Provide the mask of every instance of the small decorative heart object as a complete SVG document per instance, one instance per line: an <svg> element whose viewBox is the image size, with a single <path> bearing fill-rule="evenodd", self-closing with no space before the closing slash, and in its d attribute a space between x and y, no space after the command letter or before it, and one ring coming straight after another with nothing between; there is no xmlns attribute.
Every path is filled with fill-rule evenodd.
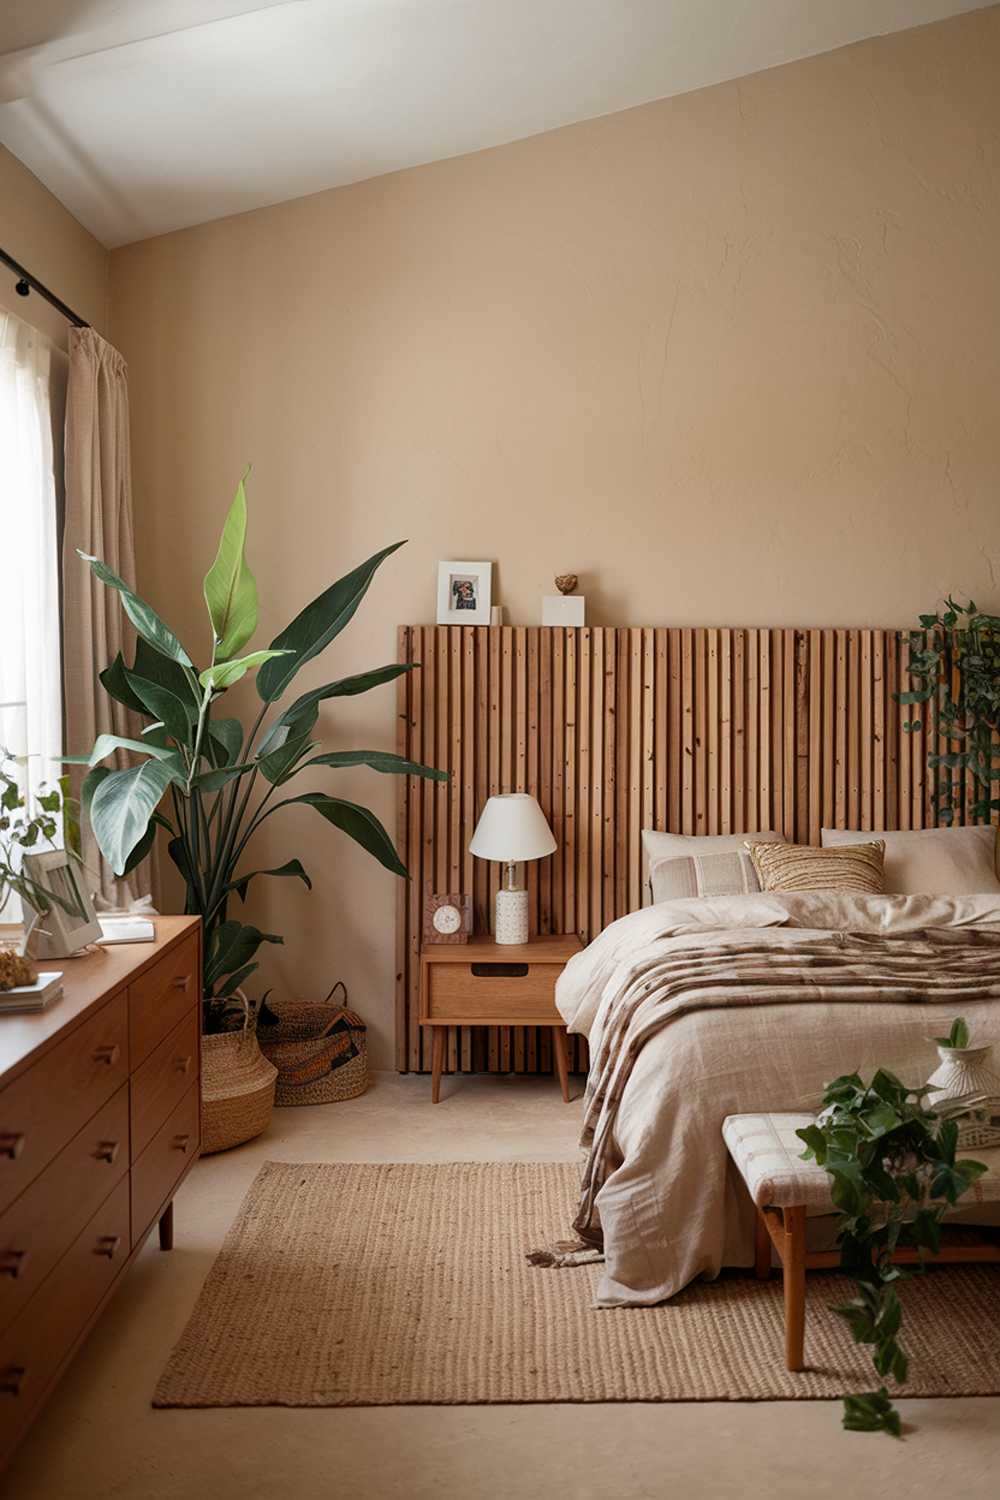
<svg viewBox="0 0 1000 1500"><path fill-rule="evenodd" d="M554 580L556 587L562 595L570 595L574 593L578 584L578 575L570 573L557 575Z"/></svg>

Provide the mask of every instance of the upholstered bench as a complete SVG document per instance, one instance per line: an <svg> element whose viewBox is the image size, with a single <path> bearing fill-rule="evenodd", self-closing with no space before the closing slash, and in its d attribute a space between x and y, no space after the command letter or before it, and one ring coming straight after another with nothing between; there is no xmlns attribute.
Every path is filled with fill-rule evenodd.
<svg viewBox="0 0 1000 1500"><path fill-rule="evenodd" d="M786 1365L789 1370L801 1370L804 1364L805 1270L836 1268L840 1261L839 1251L806 1252L806 1218L835 1213L826 1170L800 1157L804 1148L795 1131L814 1122L814 1115L789 1113L730 1115L723 1121L723 1138L756 1208L755 1271L759 1279L768 1279L772 1270L772 1244L782 1264L784 1289ZM978 1179L961 1202L963 1209L978 1204L1000 1205L1000 1149L969 1153L989 1165L989 1171ZM1000 1261L1000 1243L985 1240L943 1246L938 1255L924 1257L937 1263ZM893 1258L900 1263L912 1263L921 1258L915 1250L903 1248Z"/></svg>

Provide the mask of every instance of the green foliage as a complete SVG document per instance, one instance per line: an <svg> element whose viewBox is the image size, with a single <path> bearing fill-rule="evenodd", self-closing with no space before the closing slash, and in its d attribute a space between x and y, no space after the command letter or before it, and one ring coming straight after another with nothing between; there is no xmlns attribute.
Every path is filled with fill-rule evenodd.
<svg viewBox="0 0 1000 1500"><path fill-rule="evenodd" d="M796 1132L806 1147L802 1158L814 1160L831 1175L831 1194L840 1216L839 1235L842 1271L856 1284L857 1296L833 1309L847 1322L856 1343L870 1345L876 1374L902 1385L907 1377L907 1357L898 1339L903 1313L896 1285L908 1274L891 1261L896 1248L912 1247L921 1252L937 1252L943 1215L987 1168L978 1161L956 1161L958 1130L954 1120L941 1120L926 1104L929 1088L910 1089L888 1070L879 1069L867 1086L857 1073L845 1074L826 1086L821 1114L815 1123ZM900 1432L899 1418L883 1385L877 1392L845 1397L843 1425L850 1430ZM965 1023L957 1020L950 1032L954 1036Z"/></svg>
<svg viewBox="0 0 1000 1500"><path fill-rule="evenodd" d="M938 1037L934 1038L937 1045L948 1048L961 1049L969 1046L969 1031L967 1023L964 1018L957 1018L953 1023L948 1037Z"/></svg>
<svg viewBox="0 0 1000 1500"><path fill-rule="evenodd" d="M78 809L63 778L57 787L41 787L31 807L22 791L17 772L18 758L0 745L0 909L4 906L12 893L16 894L36 912L45 912L53 902L69 911L69 906L52 892L39 886L22 868L22 854L46 852L60 847L60 842L72 856L79 856Z"/></svg>
<svg viewBox="0 0 1000 1500"><path fill-rule="evenodd" d="M187 912L201 914L205 927L204 987L207 1029L220 1025L227 998L259 967L253 956L262 943L281 943L281 937L230 918L227 905L235 895L245 902L250 882L264 877L297 878L311 889L309 877L298 858L268 869L240 870L247 846L265 820L283 807L309 806L397 875L407 876L388 833L370 810L317 789L273 802L272 795L304 770L324 771L364 765L378 772L446 780L448 774L379 750L341 751L313 755L320 745L313 737L321 701L363 693L412 669L412 664L391 664L310 689L264 724L300 667L326 648L353 618L380 564L403 543L384 548L320 594L264 649L238 655L251 640L258 618L257 585L245 559L247 508L242 480L226 519L214 561L203 583L211 630L211 659L200 670L164 621L99 559L80 554L100 580L116 590L139 638L131 667L118 655L99 675L106 692L146 721L139 740L102 735L87 757L66 757L88 767L81 800L102 852L118 875L127 872L149 851L159 827L169 835L168 850L185 883ZM249 728L235 717L214 717L219 700L235 683L254 671L262 707ZM121 770L100 763L122 751L142 760Z"/></svg>
<svg viewBox="0 0 1000 1500"><path fill-rule="evenodd" d="M926 726L932 733L932 744L942 737L958 747L929 752L928 765L936 771L936 805L940 821L948 825L954 821L964 780L970 776L978 792L964 807L967 821L989 821L993 812L1000 809L1000 796L993 796L994 784L1000 780L1000 760L993 739L1000 733L1000 617L980 612L972 601L962 605L949 596L942 611L919 616L921 630L910 634L909 673L919 686L894 696L903 705L926 705L926 715L903 723L904 731L915 732Z"/></svg>

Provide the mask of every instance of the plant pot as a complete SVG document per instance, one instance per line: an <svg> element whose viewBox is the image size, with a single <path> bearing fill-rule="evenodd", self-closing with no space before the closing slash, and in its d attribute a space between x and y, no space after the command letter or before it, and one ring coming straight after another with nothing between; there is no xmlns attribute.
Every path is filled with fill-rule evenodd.
<svg viewBox="0 0 1000 1500"><path fill-rule="evenodd" d="M977 1102L955 1117L959 1127L959 1144L962 1149L982 1148L1000 1144L1000 1126L994 1123L995 1117L1000 1116L1000 1076L992 1066L993 1045L957 1047L939 1046L937 1048L940 1065L928 1080L928 1086L935 1091L927 1098L930 1108L939 1110L945 1105L954 1106L966 1098L975 1098Z"/></svg>
<svg viewBox="0 0 1000 1500"><path fill-rule="evenodd" d="M269 1124L272 1116L277 1071L262 1054L254 1032L248 1028L235 1032L205 1035L202 1040L202 1155L210 1154L231 1148L258 1136Z"/></svg>

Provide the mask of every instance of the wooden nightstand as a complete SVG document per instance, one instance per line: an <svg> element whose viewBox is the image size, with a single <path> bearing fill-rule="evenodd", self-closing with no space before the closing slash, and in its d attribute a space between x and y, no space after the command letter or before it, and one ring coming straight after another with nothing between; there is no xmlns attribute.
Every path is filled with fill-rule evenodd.
<svg viewBox="0 0 1000 1500"><path fill-rule="evenodd" d="M429 945L421 951L420 992L420 1025L433 1027L432 1074L432 1102L439 1102L448 1026L550 1026L563 1099L569 1101L568 1057L565 1024L554 1003L554 986L566 962L584 946L576 934L537 936L524 945L498 945L490 938L476 938L463 945Z"/></svg>

